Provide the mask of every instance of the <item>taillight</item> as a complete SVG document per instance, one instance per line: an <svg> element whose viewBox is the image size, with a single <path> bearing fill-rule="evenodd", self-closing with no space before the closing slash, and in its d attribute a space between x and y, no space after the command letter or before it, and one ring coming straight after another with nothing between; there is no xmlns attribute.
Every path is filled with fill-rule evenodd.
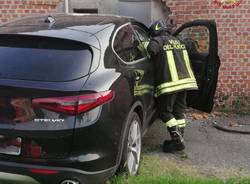
<svg viewBox="0 0 250 184"><path fill-rule="evenodd" d="M75 115L83 113L91 110L99 106L109 102L114 98L114 92L112 91L106 91L104 92L86 94L74 96L62 97L42 98L34 99L32 100L32 104L34 107L41 108L70 115Z"/></svg>
<svg viewBox="0 0 250 184"><path fill-rule="evenodd" d="M50 174L57 174L60 172L55 170L41 169L30 169L30 173L31 172L35 174L47 175Z"/></svg>

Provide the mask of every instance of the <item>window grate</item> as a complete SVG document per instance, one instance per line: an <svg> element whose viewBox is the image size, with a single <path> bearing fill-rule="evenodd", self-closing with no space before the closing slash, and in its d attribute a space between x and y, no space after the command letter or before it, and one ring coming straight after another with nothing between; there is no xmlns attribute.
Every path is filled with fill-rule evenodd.
<svg viewBox="0 0 250 184"><path fill-rule="evenodd" d="M73 9L74 13L84 13L97 14L98 13L98 9Z"/></svg>

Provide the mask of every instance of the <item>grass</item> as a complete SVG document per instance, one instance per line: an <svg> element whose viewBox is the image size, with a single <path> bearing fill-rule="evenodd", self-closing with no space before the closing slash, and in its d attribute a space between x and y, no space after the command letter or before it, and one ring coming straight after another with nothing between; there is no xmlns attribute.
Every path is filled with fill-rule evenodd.
<svg viewBox="0 0 250 184"><path fill-rule="evenodd" d="M161 176L157 177L153 176L146 176L130 177L126 177L122 176L124 177L117 177L112 179L108 184L249 184L250 180L238 179L230 179L226 180L213 178L195 177L181 176Z"/></svg>
<svg viewBox="0 0 250 184"><path fill-rule="evenodd" d="M134 177L130 177L125 175L121 176L115 176L108 181L107 184L250 184L250 179L246 178L243 178L235 173L235 171L230 171L229 169L221 170L208 170L188 165L180 161L175 161L161 155L152 155L148 154L143 156L140 170L139 175Z"/></svg>

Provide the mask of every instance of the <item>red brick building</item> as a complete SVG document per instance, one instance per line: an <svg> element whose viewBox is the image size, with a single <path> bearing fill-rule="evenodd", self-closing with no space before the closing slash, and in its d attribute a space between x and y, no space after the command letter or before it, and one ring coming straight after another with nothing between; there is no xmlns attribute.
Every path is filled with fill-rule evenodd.
<svg viewBox="0 0 250 184"><path fill-rule="evenodd" d="M173 17L175 17L178 24L182 24L184 22L195 19L215 19L217 23L218 29L219 49L219 53L221 60L221 65L217 95L220 104L228 103L230 104L237 105L237 103L242 103L242 105L249 105L250 91L250 0L244 0L240 2L239 6L230 9L226 9L212 2L214 0L166 0L166 5L170 8L173 13Z"/></svg>
<svg viewBox="0 0 250 184"><path fill-rule="evenodd" d="M43 14L55 11L60 1L61 0L0 0L0 21L2 22L6 22L12 19L21 18L19 17L28 16L26 15L31 16L37 14Z"/></svg>
<svg viewBox="0 0 250 184"><path fill-rule="evenodd" d="M223 105L224 103L229 104L243 103L250 102L249 97L250 99L250 0L242 0L238 7L230 9L224 9L217 4L211 3L215 0L157 0L165 3L167 7L169 7L172 12L172 17L176 19L178 26L184 22L195 19L215 19L218 27L219 41L219 54L221 58L221 65L217 95L219 104ZM43 14L58 11L58 7L63 6L61 0L0 0L0 21L4 22L27 15L31 16L35 14Z"/></svg>

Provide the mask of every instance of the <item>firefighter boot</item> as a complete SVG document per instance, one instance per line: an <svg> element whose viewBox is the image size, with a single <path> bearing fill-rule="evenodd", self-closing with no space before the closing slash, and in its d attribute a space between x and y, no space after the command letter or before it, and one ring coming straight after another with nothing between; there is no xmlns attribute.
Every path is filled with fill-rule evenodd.
<svg viewBox="0 0 250 184"><path fill-rule="evenodd" d="M182 134L182 132L181 132L179 127L177 126L173 126L175 127L172 127L168 129L172 139L171 141L166 140L163 145L163 151L167 153L171 153L175 152L182 151L185 149L184 140Z"/></svg>

